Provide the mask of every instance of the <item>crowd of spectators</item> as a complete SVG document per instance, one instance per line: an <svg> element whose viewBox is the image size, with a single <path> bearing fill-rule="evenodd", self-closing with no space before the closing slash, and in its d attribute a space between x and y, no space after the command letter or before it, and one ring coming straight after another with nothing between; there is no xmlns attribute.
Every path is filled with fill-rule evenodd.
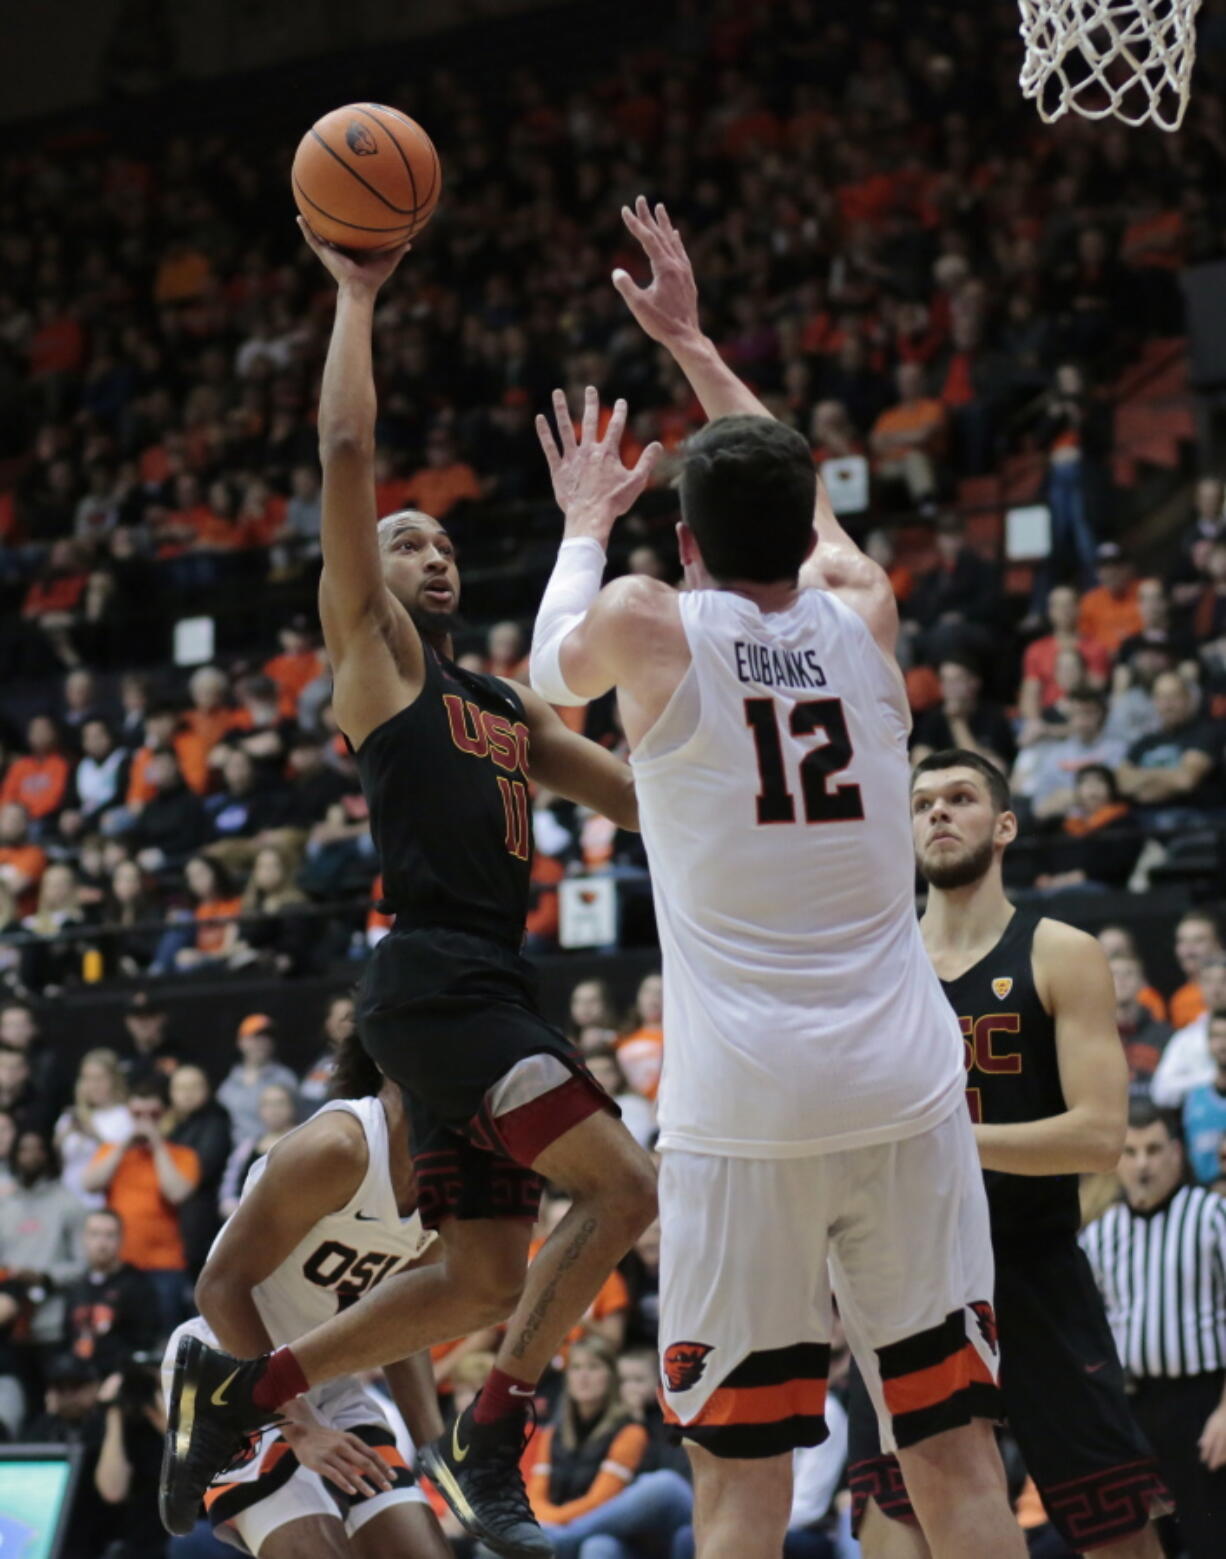
<svg viewBox="0 0 1226 1559"><path fill-rule="evenodd" d="M700 11L682 5L667 34L550 94L542 66L478 85L442 65L398 97L438 133L448 178L439 216L385 292L376 320L379 512L413 503L447 520L471 565L516 565L494 580L532 579L557 531L531 418L554 384L626 394L634 409L629 444L659 438L673 456L702 415L684 382L630 321L607 281L614 264L633 266L618 207L641 188L668 200L694 251L708 329L776 413L807 432L836 501L896 582L919 751L960 740L1014 769L1027 842L1013 859L1038 891L1137 883L1174 832L1226 821L1226 543L1221 482L1206 475L1166 567L1140 579L1115 536L1108 477L1110 381L1144 336L1179 330L1177 269L1225 245L1226 119L1218 93L1197 93L1182 134L1154 138L1075 123L1042 135L1016 90L1013 7L923 5L924 26L883 26L900 8L886 0L870 34L804 0ZM101 977L257 967L284 976L362 948L361 898L375 875L352 760L336 731L310 597L319 554L320 486L312 424L333 291L283 211L284 168L297 127L267 112L261 137L218 130L138 152L120 136L62 149L49 140L8 161L0 317L0 391L8 459L0 470L0 603L15 607L0 631L0 766L0 966L13 991L46 992ZM1045 454L1053 549L1028 598L1006 595L1000 564L969 541L957 507L962 484L1021 444ZM558 879L568 871L644 868L633 842L543 796L533 949L555 945ZM627 526L616 564L673 578L669 462ZM164 672L168 626L197 612L227 623L240 600L254 607L222 640L239 648L189 675ZM504 621L466 636L471 663L509 672L523 665L524 622ZM927 525L932 546L899 563L899 533ZM598 707L594 733L616 745L616 717ZM268 638L267 593L285 608L276 642Z"/></svg>

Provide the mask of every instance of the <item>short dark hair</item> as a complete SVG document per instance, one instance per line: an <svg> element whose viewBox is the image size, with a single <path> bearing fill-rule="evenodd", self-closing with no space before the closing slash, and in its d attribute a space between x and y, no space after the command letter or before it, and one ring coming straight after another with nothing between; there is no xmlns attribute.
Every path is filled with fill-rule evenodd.
<svg viewBox="0 0 1226 1559"><path fill-rule="evenodd" d="M1088 763L1078 769L1074 777L1076 784L1088 776L1097 776L1106 784L1111 801L1117 801L1119 797L1118 784L1114 773L1107 765L1096 763Z"/></svg>
<svg viewBox="0 0 1226 1559"><path fill-rule="evenodd" d="M140 1098L148 1099L155 1098L165 1107L169 1102L168 1088L165 1079L157 1074L149 1074L132 1082L129 1087L129 1100Z"/></svg>
<svg viewBox="0 0 1226 1559"><path fill-rule="evenodd" d="M1159 1108L1151 1099L1141 1098L1132 1100L1129 1107L1128 1120L1128 1128L1143 1130L1155 1124L1161 1124L1171 1139L1177 1141L1182 1145L1181 1123L1175 1112Z"/></svg>
<svg viewBox="0 0 1226 1559"><path fill-rule="evenodd" d="M1070 690L1067 696L1070 702L1094 705L1100 713L1105 713L1107 709L1107 700L1101 692L1089 685L1083 685Z"/></svg>
<svg viewBox="0 0 1226 1559"><path fill-rule="evenodd" d="M686 444L680 482L682 516L696 538L705 567L715 579L770 583L795 579L812 543L817 476L808 443L797 431L770 417L739 415L715 419Z"/></svg>
<svg viewBox="0 0 1226 1559"><path fill-rule="evenodd" d="M328 1090L330 1099L354 1099L376 1097L381 1091L385 1080L384 1075L363 1044L356 1027L334 1050L334 1067Z"/></svg>
<svg viewBox="0 0 1226 1559"><path fill-rule="evenodd" d="M914 766L911 778L912 788L919 775L954 768L970 768L985 780L994 807L997 813L1012 810L1011 792L1007 779L996 766L976 753L965 749L949 748L932 753Z"/></svg>

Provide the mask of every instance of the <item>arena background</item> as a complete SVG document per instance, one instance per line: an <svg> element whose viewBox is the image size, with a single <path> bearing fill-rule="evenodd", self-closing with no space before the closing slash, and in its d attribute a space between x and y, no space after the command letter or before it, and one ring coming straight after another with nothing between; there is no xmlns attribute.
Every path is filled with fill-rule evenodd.
<svg viewBox="0 0 1226 1559"><path fill-rule="evenodd" d="M874 380L849 444L874 464L870 502L848 518L860 540L884 532L896 576L910 580L908 678L920 721L941 708L938 665L967 658L1016 735L1025 647L1042 636L1047 585L1094 586L1083 557L1009 557L1007 512L1048 501L1054 446L1050 408L1061 363L1079 364L1098 442L1085 448L1085 497L1094 546L1115 544L1137 574L1188 588L1170 622L1216 744L1206 804L1171 828L1134 820L1137 851L1156 843L1148 877L1065 889L1051 911L1092 931L1121 921L1133 930L1150 984L1166 997L1186 978L1174 956L1174 925L1190 906L1226 913L1226 584L1191 556L1197 513L1197 487L1226 469L1221 413L1226 382L1226 0L1205 0L1194 102L1180 137L1070 122L1044 129L1017 91L1016 7L1007 0L808 4L808 0L589 0L543 6L517 0L50 0L6 21L0 129L0 769L26 752L30 719L66 716L65 681L73 665L93 671L95 704L117 722L122 678L132 672L191 714L187 682L205 660L241 683L277 653L279 632L314 616L317 554L294 541L282 557L269 501L285 502L291 466L312 462L312 415L329 310L294 226L287 171L297 139L317 115L350 100L383 100L419 117L437 143L446 179L440 211L388 293L407 309L375 332L376 375L394 381L381 427L402 488L439 426L476 470L482 491L459 507L466 628L458 649L485 659L490 626L510 619L528 633L561 527L538 472L508 474L481 456L493 411L542 406L549 384L594 376L652 416L694 421L649 353L622 350L620 304L605 285L621 243L616 208L639 192L669 197L695 243L705 323L777 410L809 434L814 408ZM273 978L261 960L152 973L98 947L124 941L107 917L109 886L83 921L30 930L31 902L0 930L6 997L29 1000L66 1074L86 1049L125 1043L123 1012L135 990L156 990L178 1047L218 1080L232 1067L237 1024L255 1011L278 1020L280 1058L301 1070L318 1055L324 1001L357 979L371 904L370 857L357 854L335 878L308 884L303 919L327 928L309 957ZM201 490L220 474L235 504L265 502L251 543L159 551L162 524L174 521L173 464L123 490L123 466L177 433L210 345L233 355L302 305L310 329L281 408L291 425L262 499L258 445L277 415L275 375L256 392L223 366L210 416L247 408L261 428L240 460L198 460ZM614 876L623 911L619 947L560 951L546 934L535 951L546 1012L562 1025L577 982L606 979L620 1015L658 962L642 860L588 845L569 816L563 872ZM938 401L964 348L971 396L947 401L949 438L934 451L931 491L880 479L870 440L900 362L918 362ZM976 634L947 633L974 611L920 621L914 608L959 520L956 541L989 590ZM611 550L615 572L646 546L673 577L675 496L665 483L648 494ZM112 581L96 618L83 583L62 636L39 621L31 592L77 574ZM1059 819L1025 831L1011 858L1010 882L1024 896L1051 870ZM98 513L109 513L86 561L54 563L99 467ZM186 247L204 256L208 281L195 293L152 298L165 257ZM69 358L42 372L33 346L41 326L69 321ZM530 336L523 373L499 379L497 340L521 326ZM189 906L178 876L164 868L148 897L159 919ZM954 342L952 321L979 285L979 334ZM117 389L106 376L152 342L158 356ZM186 619L208 625L203 661L177 645ZM491 337L460 365L465 318L473 312ZM1010 297L1033 286L1034 339L1010 313ZM44 836L51 859L77 857L51 813ZM1083 263L1078 239L1089 228L1105 234L1106 260ZM113 550L114 515L135 538L138 569ZM841 342L860 333L869 367L847 368ZM32 944L51 957L55 978L30 978ZM465 404L466 386L496 384L487 406ZM618 741L607 707L593 715L594 735ZM1137 684L1113 669L1101 682L1111 696ZM935 269L949 255L964 261L956 286ZM168 386L169 407L131 409Z"/></svg>

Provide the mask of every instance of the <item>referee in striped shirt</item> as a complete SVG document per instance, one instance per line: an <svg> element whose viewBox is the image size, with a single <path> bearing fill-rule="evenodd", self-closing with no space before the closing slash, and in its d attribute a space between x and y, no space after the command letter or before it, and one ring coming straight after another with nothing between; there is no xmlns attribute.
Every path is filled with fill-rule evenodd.
<svg viewBox="0 0 1226 1559"><path fill-rule="evenodd" d="M1175 1499L1180 1532L1189 1559L1222 1559L1226 1552L1226 1199L1188 1182L1182 1139L1176 1124L1146 1100L1133 1104L1119 1173L1126 1198L1085 1229L1080 1237L1102 1294L1120 1357L1133 1389L1132 1406Z"/></svg>

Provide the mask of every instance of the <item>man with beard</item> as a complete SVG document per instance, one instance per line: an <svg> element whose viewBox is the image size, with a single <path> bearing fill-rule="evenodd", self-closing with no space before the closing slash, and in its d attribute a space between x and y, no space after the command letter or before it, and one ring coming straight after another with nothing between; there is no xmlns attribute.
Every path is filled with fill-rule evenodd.
<svg viewBox="0 0 1226 1559"><path fill-rule="evenodd" d="M375 403L371 338L376 296L406 250L351 257L319 241L304 226L306 240L339 285L335 323L323 379L318 421L323 473L321 616L335 678L335 714L356 752L388 902L397 921L366 967L359 1003L362 1040L383 1071L404 1089L423 1223L439 1233L443 1256L436 1265L392 1277L295 1343L245 1363L187 1336L180 1346L171 1395L162 1496L163 1521L174 1532L190 1531L208 1482L285 1403L314 1388L500 1322L507 1327L491 1378L445 1440L423 1448L423 1464L471 1534L503 1556L548 1556L553 1550L532 1516L519 1469L527 1414L537 1381L612 1269L655 1215L654 1168L562 1034L545 1023L536 1006L531 970L518 955L529 901L532 846L529 783L533 781L630 829L638 826L633 781L628 767L570 731L544 701L525 687L456 666L451 637L461 587L452 540L436 519L412 510L375 518ZM528 1270L526 1255L544 1176L568 1193L574 1204ZM603 495L625 511L646 485L654 455ZM621 405L607 436L615 449L627 416Z"/></svg>
<svg viewBox="0 0 1226 1559"><path fill-rule="evenodd" d="M967 1097L987 1186L996 1268L995 1308L1001 1354L1000 1385L1008 1420L1052 1523L1071 1548L1117 1559L1157 1559L1162 1550L1150 1520L1165 1508L1165 1490L1150 1449L1133 1421L1110 1328L1087 1261L1079 1246L1078 1174L1115 1168L1126 1127L1128 1069L1115 1022L1115 992L1105 957L1092 937L1062 922L1020 914L1003 894L1002 858L1018 829L1006 782L994 765L963 749L933 753L916 767L912 780L913 833L918 866L930 889L921 929L926 948L966 1038ZM857 1377L852 1390L850 1478L864 1559L923 1559L928 1551L894 1459L882 1454L866 1392Z"/></svg>

